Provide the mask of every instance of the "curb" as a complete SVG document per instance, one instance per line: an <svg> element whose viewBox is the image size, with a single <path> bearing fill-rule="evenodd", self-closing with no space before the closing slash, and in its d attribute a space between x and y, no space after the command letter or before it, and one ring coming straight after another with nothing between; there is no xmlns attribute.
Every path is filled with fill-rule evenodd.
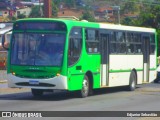
<svg viewBox="0 0 160 120"><path fill-rule="evenodd" d="M7 80L0 80L0 84L7 83Z"/></svg>

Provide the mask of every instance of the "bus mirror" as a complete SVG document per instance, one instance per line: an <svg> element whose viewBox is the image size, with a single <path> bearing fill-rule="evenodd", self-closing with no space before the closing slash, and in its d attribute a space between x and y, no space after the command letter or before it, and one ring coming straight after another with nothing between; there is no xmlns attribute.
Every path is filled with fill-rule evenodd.
<svg viewBox="0 0 160 120"><path fill-rule="evenodd" d="M6 42L6 35L4 33L2 36L2 46L5 50L9 50L9 43Z"/></svg>
<svg viewBox="0 0 160 120"><path fill-rule="evenodd" d="M11 32L10 34L11 30L6 32L2 35L2 46L5 50L9 50L9 46L11 34Z"/></svg>

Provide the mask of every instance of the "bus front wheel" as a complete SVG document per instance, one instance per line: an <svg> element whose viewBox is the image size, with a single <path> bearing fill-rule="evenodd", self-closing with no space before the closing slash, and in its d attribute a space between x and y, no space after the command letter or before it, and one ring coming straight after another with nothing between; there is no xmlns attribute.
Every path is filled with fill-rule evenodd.
<svg viewBox="0 0 160 120"><path fill-rule="evenodd" d="M130 91L134 91L136 87L136 83L137 79L136 74L133 70L130 75L129 82L128 90Z"/></svg>
<svg viewBox="0 0 160 120"><path fill-rule="evenodd" d="M31 89L32 93L33 96L38 97L42 96L43 94L43 90L37 89Z"/></svg>
<svg viewBox="0 0 160 120"><path fill-rule="evenodd" d="M82 89L80 91L80 97L84 98L88 96L89 94L89 87L90 83L89 85L89 80L87 76L85 76L82 83Z"/></svg>

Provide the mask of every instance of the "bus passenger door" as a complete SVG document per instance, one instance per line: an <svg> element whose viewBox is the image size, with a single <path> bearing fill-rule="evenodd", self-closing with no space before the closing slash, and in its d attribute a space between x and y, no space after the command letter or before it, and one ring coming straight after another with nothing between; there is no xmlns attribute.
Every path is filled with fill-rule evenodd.
<svg viewBox="0 0 160 120"><path fill-rule="evenodd" d="M103 87L104 86L108 86L109 84L109 34L103 33L101 35L100 33L101 42L100 46L101 52L101 86Z"/></svg>
<svg viewBox="0 0 160 120"><path fill-rule="evenodd" d="M149 48L150 44L150 37L146 35L145 37L145 34L142 38L143 44L143 82L146 83L144 82L149 82L149 71L150 65L149 67L150 63L150 46Z"/></svg>

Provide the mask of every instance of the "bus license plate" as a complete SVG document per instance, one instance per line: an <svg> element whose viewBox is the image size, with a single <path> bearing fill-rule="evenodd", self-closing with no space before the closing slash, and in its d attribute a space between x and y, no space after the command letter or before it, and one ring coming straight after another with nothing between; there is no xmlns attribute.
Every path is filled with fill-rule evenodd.
<svg viewBox="0 0 160 120"><path fill-rule="evenodd" d="M39 81L33 80L29 80L29 84L32 85L39 85Z"/></svg>

